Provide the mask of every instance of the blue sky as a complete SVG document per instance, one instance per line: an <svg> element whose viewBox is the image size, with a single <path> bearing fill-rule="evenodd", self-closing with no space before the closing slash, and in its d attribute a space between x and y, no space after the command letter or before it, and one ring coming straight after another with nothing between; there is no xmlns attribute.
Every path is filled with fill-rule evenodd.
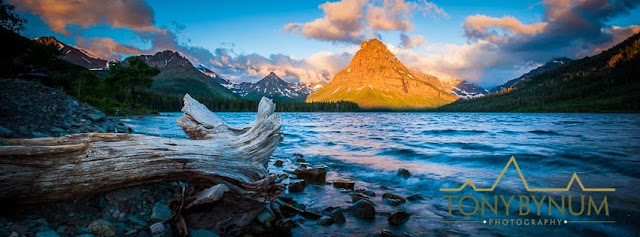
<svg viewBox="0 0 640 237"><path fill-rule="evenodd" d="M53 35L65 43L76 45L79 38L85 39L108 38L119 44L147 53L164 49L177 50L192 60L212 68L222 75L235 80L256 80L267 71L271 70L292 81L317 82L330 80L342 64L347 64L348 60L337 54L357 51L357 37L346 40L312 36L303 32L315 20L325 18L330 12L319 7L327 1L191 1L187 3L181 1L157 0L142 2L136 7L149 10L138 16L151 21L152 27L168 31L175 35L175 46L159 45L140 28L136 10L124 18L133 19L124 26L118 25L122 16L104 9L78 9L80 13L101 15L95 24L82 25L85 21L75 12L70 12L72 19L65 23L67 32L55 29L50 24L55 20L68 19L69 15L55 17L47 13L46 6L31 5L12 0L28 19L27 29L24 34L31 38L44 35ZM545 52L501 52L506 48L528 41L536 36L554 35L549 29L533 34L523 33L518 25L513 29L500 24L508 20L503 17L514 17L524 27L542 22L555 23L553 18L546 17L545 9L560 8L552 4L536 1L450 1L376 1L352 0L361 2L366 15L375 7L382 9L400 4L414 4L405 12L397 13L397 18L412 24L412 29L379 30L363 16L359 21L364 23L364 33L356 32L361 37L370 38L375 32L385 43L399 47L391 50L409 67L439 76L466 79L487 87L496 86L556 56L580 57L588 55L592 50L615 43L603 40L585 45L580 43L581 48L588 47L587 51L572 50L579 43L555 46ZM607 17L593 17L583 14L585 19L599 23L603 32L614 26L628 27L626 33L612 32L602 38L611 38L637 31L633 26L639 23L640 13L634 2L630 7L620 10L608 10ZM486 31L474 36L465 25L469 16L480 15L496 19L489 23L485 20L474 23ZM425 41L412 48L401 48L400 34L423 37ZM419 11L427 4L434 4L447 15L437 14L433 11ZM284 26L291 23L299 23L299 31L285 31ZM194 54L195 49L204 49L213 53L206 56ZM585 41L579 32L568 38L577 42ZM91 52L102 50L95 45L83 44ZM318 52L329 52L326 59L318 59ZM617 1L593 0L614 6ZM338 65L321 65L318 61L331 61ZM571 8L573 12L585 13L585 9ZM222 62L225 55L231 58L231 62ZM492 58L490 63L483 62L482 57ZM216 53L216 49L225 49L226 54ZM277 60L269 55L287 56ZM490 47L482 43L487 41L497 47ZM116 57L126 57L128 53L123 53ZM501 37L496 41L492 34ZM259 61L263 64L255 65Z"/></svg>

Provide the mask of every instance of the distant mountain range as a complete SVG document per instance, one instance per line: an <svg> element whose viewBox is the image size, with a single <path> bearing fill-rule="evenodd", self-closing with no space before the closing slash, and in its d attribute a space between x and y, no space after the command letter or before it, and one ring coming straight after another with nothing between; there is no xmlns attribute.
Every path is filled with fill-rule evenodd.
<svg viewBox="0 0 640 237"><path fill-rule="evenodd" d="M228 80L202 65L194 67L188 59L175 52L165 51L150 55L139 55L147 64L160 68L161 73L154 78L153 90L174 94L187 93L204 96L258 100L264 96L279 101L304 102L351 101L366 109L424 109L440 107L442 111L555 111L581 112L586 111L640 111L640 82L633 79L640 74L638 54L640 50L640 36L636 34L620 44L597 55L577 60L566 58L556 58L537 68L488 91L472 83L460 79L446 80L424 73L407 69L386 47L383 43L375 39L364 42L348 66L336 74L333 80L326 84L307 84L285 82L273 72L255 83L238 83ZM61 52L59 59L92 70L108 69L108 60L101 59L82 49L65 44L52 37L38 37L34 42L57 45Z"/></svg>
<svg viewBox="0 0 640 237"><path fill-rule="evenodd" d="M233 82L221 77L217 74L204 66L200 65L198 68L202 73L212 78L226 88L243 98L254 100L260 100L263 96L274 100L275 101L300 102L304 102L307 96L315 90L311 87L302 83L290 83L285 81L272 72L268 75L257 82L253 83L246 82L238 83Z"/></svg>
<svg viewBox="0 0 640 237"><path fill-rule="evenodd" d="M361 49L357 52L349 65L335 75L332 81L307 97L307 102L344 101L351 101L357 103L361 108L370 109L421 109L438 107L456 101L458 97L449 91L437 87L426 81L422 80L403 65L387 48L383 43L376 39L372 39L361 44Z"/></svg>
<svg viewBox="0 0 640 237"><path fill-rule="evenodd" d="M487 94L488 92L487 90L479 86L464 80L457 79L447 80L441 79L432 75L416 71L411 71L411 73L419 79L429 83L439 89L445 91L447 91L457 96L462 99L469 99L478 97Z"/></svg>
<svg viewBox="0 0 640 237"><path fill-rule="evenodd" d="M91 70L100 70L108 68L108 60L102 59L92 55L92 54L80 48L77 48L63 43L58 40L52 36L46 36L42 37L34 38L34 41L43 44L47 44L56 45L61 52L61 54L59 57L65 61L78 65Z"/></svg>
<svg viewBox="0 0 640 237"><path fill-rule="evenodd" d="M519 82L528 78L535 76L552 69L558 66L564 65L574 60L564 57L559 58L555 58L541 66L530 71L517 78L510 80L503 84L490 90L491 93L499 92L503 90L511 88Z"/></svg>
<svg viewBox="0 0 640 237"><path fill-rule="evenodd" d="M554 60L548 65L557 64L552 69L544 70L532 71L532 76L523 75L522 79L511 85L506 89L502 89L498 92L475 99L456 102L437 109L441 111L499 111L532 112L599 112L640 111L640 81L638 77L640 73L640 34L635 34L619 44L597 55L575 60Z"/></svg>

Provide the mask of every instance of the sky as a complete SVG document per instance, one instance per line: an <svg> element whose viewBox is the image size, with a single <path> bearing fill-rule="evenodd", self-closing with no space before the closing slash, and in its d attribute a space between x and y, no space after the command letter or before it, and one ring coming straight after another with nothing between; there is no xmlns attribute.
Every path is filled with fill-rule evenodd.
<svg viewBox="0 0 640 237"><path fill-rule="evenodd" d="M363 40L377 37L410 69L434 75L444 79L461 79L470 81L486 88L497 86L557 57L581 58L595 54L620 42L640 30L640 0L584 0L502 1L420 0L252 1L87 0L9 0L28 21L23 35L31 38L53 35L64 43L85 49L98 57L113 60L121 60L131 55L150 54L165 50L173 50L188 58L195 65L204 65L224 77L236 81L256 81L273 71L289 82L321 83L330 81L337 72L347 66Z"/></svg>

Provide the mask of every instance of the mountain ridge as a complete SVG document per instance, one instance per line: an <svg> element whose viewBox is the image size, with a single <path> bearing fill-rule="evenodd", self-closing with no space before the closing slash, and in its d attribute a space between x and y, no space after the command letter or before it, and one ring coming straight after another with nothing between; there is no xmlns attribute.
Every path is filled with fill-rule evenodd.
<svg viewBox="0 0 640 237"><path fill-rule="evenodd" d="M563 66L546 71L515 84L512 89L467 101L458 101L435 110L437 111L495 112L636 112L640 112L640 81L636 79L640 72L640 32L618 44L596 55L575 60Z"/></svg>
<svg viewBox="0 0 640 237"><path fill-rule="evenodd" d="M83 49L63 43L53 36L42 36L34 39L35 42L42 44L51 44L57 46L61 53L58 57L65 61L69 62L73 64L78 65L87 69L94 70L102 70L108 68L108 60L102 59L93 55L87 51Z"/></svg>
<svg viewBox="0 0 640 237"><path fill-rule="evenodd" d="M376 39L371 39L362 43L361 48L354 56L349 65L337 73L330 82L307 97L307 102L351 101L357 103L361 108L373 109L412 110L437 107L454 101L459 98L449 92L443 91L428 83L417 78L392 54L382 42Z"/></svg>
<svg viewBox="0 0 640 237"><path fill-rule="evenodd" d="M188 93L192 95L209 96L218 97L228 99L237 98L233 93L210 77L204 74L191 64L189 60L178 53L170 50L166 50L158 52L153 55L145 55L135 56L142 58L148 65L158 67L161 71L154 79L152 89L174 94L183 94Z"/></svg>

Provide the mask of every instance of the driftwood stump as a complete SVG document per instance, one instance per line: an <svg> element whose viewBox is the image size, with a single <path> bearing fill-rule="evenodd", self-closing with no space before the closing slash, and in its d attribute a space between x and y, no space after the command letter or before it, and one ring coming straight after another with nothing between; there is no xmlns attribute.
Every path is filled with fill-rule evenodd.
<svg viewBox="0 0 640 237"><path fill-rule="evenodd" d="M63 137L24 139L1 139L5 146L0 146L0 201L6 203L36 203L85 197L110 190L166 181L182 181L197 185L204 185L213 187L201 192L191 204L185 218L189 225L198 228L206 228L219 233L234 233L251 222L267 203L272 201L281 191L280 186L275 184L275 177L268 174L267 164L273 151L282 139L280 116L274 113L275 105L271 100L264 98L260 101L256 120L247 127L240 129L230 127L200 103L186 94L184 98L183 116L178 119L178 124L192 140L132 134L116 134L94 133L68 135Z"/></svg>

